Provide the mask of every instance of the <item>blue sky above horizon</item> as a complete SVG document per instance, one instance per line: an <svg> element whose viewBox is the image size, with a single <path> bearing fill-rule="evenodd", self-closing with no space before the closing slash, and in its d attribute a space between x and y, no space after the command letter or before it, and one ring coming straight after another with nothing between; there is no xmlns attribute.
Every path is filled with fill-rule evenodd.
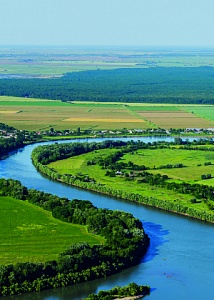
<svg viewBox="0 0 214 300"><path fill-rule="evenodd" d="M0 45L83 45L88 46L92 45L115 46L186 46L214 47L214 20L213 16L214 6L213 0L119 0L0 0L0 9L1 13L0 24Z"/></svg>

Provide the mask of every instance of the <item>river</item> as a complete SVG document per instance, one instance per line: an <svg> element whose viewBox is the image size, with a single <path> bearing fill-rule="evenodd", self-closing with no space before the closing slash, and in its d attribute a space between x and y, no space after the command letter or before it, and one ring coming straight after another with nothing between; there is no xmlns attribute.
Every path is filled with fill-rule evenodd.
<svg viewBox="0 0 214 300"><path fill-rule="evenodd" d="M32 294L4 297L5 300L79 300L85 297L90 293L94 293L104 289L109 289L117 285L122 286L134 281L138 284L147 284L151 286L151 293L145 299L154 300L188 300L192 299L197 300L201 299L212 300L214 296L214 286L213 282L214 272L214 228L212 224L209 224L186 217L166 212L127 201L115 199L111 197L72 187L47 179L37 172L31 162L30 156L32 151L38 144L33 144L19 150L6 159L0 162L0 177L18 179L25 186L73 199L74 198L90 200L97 207L122 210L131 213L143 222L145 230L149 235L151 240L151 244L147 253L140 264L132 268L127 269L115 275L105 278L65 288L61 288ZM154 138L145 137L135 139L150 142L160 140L173 140L170 138ZM96 140L85 140L88 141L98 141Z"/></svg>

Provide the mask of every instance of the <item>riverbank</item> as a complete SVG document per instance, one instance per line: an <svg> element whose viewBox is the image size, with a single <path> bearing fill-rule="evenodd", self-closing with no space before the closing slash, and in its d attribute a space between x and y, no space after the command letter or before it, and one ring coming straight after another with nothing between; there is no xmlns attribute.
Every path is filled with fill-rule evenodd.
<svg viewBox="0 0 214 300"><path fill-rule="evenodd" d="M153 201L153 204L148 203L148 199L141 196L142 195L131 194L127 197L118 197L117 194L118 191L114 190L116 191L111 190L111 193L106 192L98 190L99 189L95 188L84 187L84 184L81 184L81 182L70 184L69 182L69 185L66 181L59 179L53 179L55 180L61 183L62 183L79 188L82 188L93 192L97 192L104 195L109 195L107 196L118 198L116 199L126 200L144 205L149 206L149 207L158 209L182 216L187 217L206 222L213 224L214 224L214 220L208 220L209 216L204 215L203 218L192 215L190 213L186 213L170 209L166 209L165 206L168 202L166 201L158 201L160 200L155 198L149 199ZM137 195L138 200L131 199L136 197ZM180 206L181 211L183 208L186 209L186 207L184 207ZM209 218L213 218L213 214L211 214ZM161 202L162 202L163 205L161 205ZM46 175L48 174L43 173Z"/></svg>
<svg viewBox="0 0 214 300"><path fill-rule="evenodd" d="M130 300L141 299L145 296L144 295L140 295L138 296L133 296L121 298L115 298L115 300Z"/></svg>

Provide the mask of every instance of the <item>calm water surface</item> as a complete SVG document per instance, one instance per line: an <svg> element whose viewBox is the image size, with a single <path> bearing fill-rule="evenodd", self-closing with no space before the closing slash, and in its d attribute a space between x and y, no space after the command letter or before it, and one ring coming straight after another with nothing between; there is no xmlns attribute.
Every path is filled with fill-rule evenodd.
<svg viewBox="0 0 214 300"><path fill-rule="evenodd" d="M203 299L210 300L214 299L214 286L213 282L214 276L214 225L208 224L188 218L168 213L141 205L121 200L71 187L49 180L38 173L33 166L31 162L30 156L33 149L36 145L30 145L18 151L5 160L0 161L0 177L17 179L21 181L23 185L40 190L69 198L88 199L97 207L123 210L131 213L143 222L145 230L149 235L151 239L151 244L146 255L138 266L133 267L113 276L106 278L65 288L50 290L39 293L5 297L6 300L78 300L84 298L90 293L105 289L109 289L116 285L125 285L133 281L139 284L147 284L151 286L152 290L151 294L145 299L154 300L187 300L192 299L196 300ZM146 141L151 141L160 140L160 138L140 138Z"/></svg>

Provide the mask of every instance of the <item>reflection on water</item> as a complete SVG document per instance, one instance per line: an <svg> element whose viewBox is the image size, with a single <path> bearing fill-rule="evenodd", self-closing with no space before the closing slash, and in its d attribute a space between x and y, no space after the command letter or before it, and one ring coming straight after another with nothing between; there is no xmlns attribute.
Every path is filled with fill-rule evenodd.
<svg viewBox="0 0 214 300"><path fill-rule="evenodd" d="M143 226L145 231L148 235L150 238L150 244L149 246L146 254L142 260L142 262L148 262L148 261L153 259L154 257L155 256L159 254L159 250L160 246L164 243L169 242L165 237L169 232L168 230L164 230L162 226L161 225L149 222L143 222Z"/></svg>

